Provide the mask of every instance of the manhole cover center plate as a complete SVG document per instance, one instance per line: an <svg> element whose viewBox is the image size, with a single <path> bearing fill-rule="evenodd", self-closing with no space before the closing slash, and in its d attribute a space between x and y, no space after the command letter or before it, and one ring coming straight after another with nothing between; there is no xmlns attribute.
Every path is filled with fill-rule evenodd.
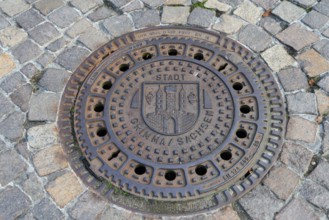
<svg viewBox="0 0 329 220"><path fill-rule="evenodd" d="M69 154L76 156L79 151L85 157L86 175L94 181L93 186L106 194L104 186L111 185L135 196L163 202L188 202L196 199L213 198L216 204L208 205L207 209L228 203L238 198L261 180L276 159L280 150L285 119L283 102L278 88L274 79L266 66L248 50L236 42L218 34L198 29L191 29L171 27L142 30L125 35L108 43L95 52L78 68L69 81L62 99L59 124L63 142ZM78 159L72 159L72 163L79 163ZM77 172L83 176L81 169L77 168ZM107 191L114 193L109 186ZM74 130L73 136L68 134Z"/></svg>

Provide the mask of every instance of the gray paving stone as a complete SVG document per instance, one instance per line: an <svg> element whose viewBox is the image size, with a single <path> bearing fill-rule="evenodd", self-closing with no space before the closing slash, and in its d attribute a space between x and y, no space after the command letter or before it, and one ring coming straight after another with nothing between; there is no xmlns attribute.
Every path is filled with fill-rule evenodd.
<svg viewBox="0 0 329 220"><path fill-rule="evenodd" d="M57 141L57 135L58 135L56 126L53 124L46 124L44 125L40 125L29 128L27 132L27 138L29 146L34 150L38 150L47 147L54 145Z"/></svg>
<svg viewBox="0 0 329 220"><path fill-rule="evenodd" d="M28 30L36 26L45 20L35 9L31 9L21 14L17 17L15 19L18 24L18 25L27 30Z"/></svg>
<svg viewBox="0 0 329 220"><path fill-rule="evenodd" d="M61 92L64 88L70 76L70 75L67 71L59 69L50 68L46 70L39 82L39 85L45 89L49 91L57 92Z"/></svg>
<svg viewBox="0 0 329 220"><path fill-rule="evenodd" d="M94 11L88 15L88 17L90 20L95 22L101 20L117 15L117 14L114 10L110 8L105 6L101 6Z"/></svg>
<svg viewBox="0 0 329 220"><path fill-rule="evenodd" d="M27 3L31 4L37 1L38 0L25 0Z"/></svg>
<svg viewBox="0 0 329 220"><path fill-rule="evenodd" d="M129 32L133 31L134 28L133 23L127 15L121 15L119 16L114 16L107 19L103 22L103 25L105 28L112 36L117 37Z"/></svg>
<svg viewBox="0 0 329 220"><path fill-rule="evenodd" d="M329 97L323 90L319 89L314 91L317 99L317 103L319 114L320 116L324 116L329 113Z"/></svg>
<svg viewBox="0 0 329 220"><path fill-rule="evenodd" d="M29 212L27 213L23 216L24 215L20 216L19 220L35 220L32 214L32 213Z"/></svg>
<svg viewBox="0 0 329 220"><path fill-rule="evenodd" d="M329 16L329 0L323 0L317 4L313 9L314 9L319 12L327 16Z"/></svg>
<svg viewBox="0 0 329 220"><path fill-rule="evenodd" d="M116 7L114 8L119 8L127 4L133 0L105 0L105 4L106 3L110 5Z"/></svg>
<svg viewBox="0 0 329 220"><path fill-rule="evenodd" d="M312 172L309 177L312 180L327 188L329 188L329 171L328 173L329 167L329 162L324 160L321 160L317 166Z"/></svg>
<svg viewBox="0 0 329 220"><path fill-rule="evenodd" d="M320 80L317 84L319 86L324 90L327 92L329 92L329 74L328 74Z"/></svg>
<svg viewBox="0 0 329 220"><path fill-rule="evenodd" d="M73 46L73 47L66 49L57 57L56 62L68 70L73 71L74 71L89 54L89 51L81 47Z"/></svg>
<svg viewBox="0 0 329 220"><path fill-rule="evenodd" d="M80 15L79 14L74 8L68 6L64 6L60 8L51 13L48 17L48 19L54 23L56 25L62 28L68 27L70 25L79 19Z"/></svg>
<svg viewBox="0 0 329 220"><path fill-rule="evenodd" d="M277 166L272 168L266 178L263 180L264 184L268 186L272 192L273 192L281 199L286 201L290 196L293 192L299 183L300 180L298 175L294 173L294 172L283 166ZM283 187L282 182L285 182L284 186Z"/></svg>
<svg viewBox="0 0 329 220"><path fill-rule="evenodd" d="M0 86L5 92L10 93L22 86L22 85L26 83L26 81L22 74L19 72L15 72L15 73L8 75L3 81L0 85Z"/></svg>
<svg viewBox="0 0 329 220"><path fill-rule="evenodd" d="M249 24L251 25L248 25L239 32L238 37L239 41L247 46L256 52L260 52L264 50L270 46L272 42L272 39L270 35L266 33L263 29L257 26L253 25Z"/></svg>
<svg viewBox="0 0 329 220"><path fill-rule="evenodd" d="M272 12L274 14L278 16L285 21L289 23L291 23L301 18L306 12L305 10L295 5L290 2L286 1L282 1Z"/></svg>
<svg viewBox="0 0 329 220"><path fill-rule="evenodd" d="M29 161L30 155L27 144L27 143L24 139L24 142L18 143L15 147L15 148L20 155L26 160Z"/></svg>
<svg viewBox="0 0 329 220"><path fill-rule="evenodd" d="M0 2L0 7L4 13L5 13L11 17L16 15L22 12L27 10L30 6L27 4L22 0L5 0Z"/></svg>
<svg viewBox="0 0 329 220"><path fill-rule="evenodd" d="M132 18L137 29L145 27L160 25L160 16L158 10L147 10L145 11L138 11L131 13Z"/></svg>
<svg viewBox="0 0 329 220"><path fill-rule="evenodd" d="M0 193L0 211L1 209L0 215L0 219L15 219L21 215L26 211L28 210L31 204L30 200L29 199L20 189L16 187L8 186L1 192Z"/></svg>
<svg viewBox="0 0 329 220"><path fill-rule="evenodd" d="M241 29L241 27L245 25L246 23L246 22L234 16L223 14L224 15L220 16L219 21L217 22L213 25L213 29L215 30L229 34L231 34L235 33Z"/></svg>
<svg viewBox="0 0 329 220"><path fill-rule="evenodd" d="M84 33L88 31L92 28L95 28L92 25L92 23L88 21L89 20L83 18L70 27L66 32L66 34L72 38L76 38L75 37Z"/></svg>
<svg viewBox="0 0 329 220"><path fill-rule="evenodd" d="M128 220L126 219L133 220L146 220L143 216L136 214L138 213L124 211L124 210L111 206L107 206L107 208L100 214L99 219L100 220L107 220L111 219L120 220ZM159 218L153 218L151 217L152 220L159 220ZM200 219L198 220L202 220L204 219Z"/></svg>
<svg viewBox="0 0 329 220"><path fill-rule="evenodd" d="M46 49L51 50L49 51L55 52L65 47L69 42L70 41L66 40L63 36L62 38L60 38L56 40L47 46Z"/></svg>
<svg viewBox="0 0 329 220"><path fill-rule="evenodd" d="M293 220L319 220L319 217L307 202L299 198L294 198L289 204L280 211L278 215L277 214L275 220L288 220L286 219Z"/></svg>
<svg viewBox="0 0 329 220"><path fill-rule="evenodd" d="M38 180L37 175L34 173L26 173L22 179L19 183L20 187L29 195L34 202L39 200L43 198L45 196L43 191L43 187L42 183Z"/></svg>
<svg viewBox="0 0 329 220"><path fill-rule="evenodd" d="M10 26L10 24L4 17L0 15L0 30L1 30L9 26Z"/></svg>
<svg viewBox="0 0 329 220"><path fill-rule="evenodd" d="M282 150L281 157L281 161L286 165L294 170L299 174L303 175L307 172L313 157L313 153L307 149L300 145L292 143L285 143Z"/></svg>
<svg viewBox="0 0 329 220"><path fill-rule="evenodd" d="M329 17L326 16L318 12L313 10L314 11L309 12L302 20L305 24L314 29L319 29L323 27L328 23L329 19Z"/></svg>
<svg viewBox="0 0 329 220"><path fill-rule="evenodd" d="M289 92L302 89L306 89L308 88L308 84L306 75L298 68L292 67L285 69L280 71L278 74L279 79L285 91Z"/></svg>
<svg viewBox="0 0 329 220"><path fill-rule="evenodd" d="M230 5L233 7L236 7L240 5L244 0L221 0L219 1Z"/></svg>
<svg viewBox="0 0 329 220"><path fill-rule="evenodd" d="M321 208L329 210L329 202L328 204L329 198L329 191L327 190L323 187L315 183L308 180L306 180L302 186L300 190L300 194L307 200L317 206Z"/></svg>
<svg viewBox="0 0 329 220"><path fill-rule="evenodd" d="M46 52L44 53L35 61L39 64L44 68L45 68L54 61L55 57L53 54L49 52Z"/></svg>
<svg viewBox="0 0 329 220"><path fill-rule="evenodd" d="M267 10L272 9L280 3L280 0L252 0L255 4Z"/></svg>
<svg viewBox="0 0 329 220"><path fill-rule="evenodd" d="M188 18L188 24L206 28L208 28L215 18L215 12L210 10L197 7L191 13Z"/></svg>
<svg viewBox="0 0 329 220"><path fill-rule="evenodd" d="M28 106L29 102L32 92L32 86L29 84L25 84L11 94L10 97L13 103L17 105L23 112L26 112L28 110Z"/></svg>
<svg viewBox="0 0 329 220"><path fill-rule="evenodd" d="M328 118L324 123L324 130L323 145L323 151L325 155L329 154L329 123Z"/></svg>
<svg viewBox="0 0 329 220"><path fill-rule="evenodd" d="M286 138L290 140L303 141L309 143L314 143L315 141L317 131L318 127L316 123L297 116L291 116L288 122L286 134Z"/></svg>
<svg viewBox="0 0 329 220"><path fill-rule="evenodd" d="M28 115L28 119L31 121L55 121L56 119L58 105L60 97L59 94L49 93L41 92L43 93L36 93L32 94L30 102L30 105Z"/></svg>
<svg viewBox="0 0 329 220"><path fill-rule="evenodd" d="M315 4L316 2L317 4L317 0L296 0L294 1L304 6L309 7Z"/></svg>
<svg viewBox="0 0 329 220"><path fill-rule="evenodd" d="M60 33L51 23L47 22L37 26L28 32L32 39L42 46L46 44L60 36Z"/></svg>
<svg viewBox="0 0 329 220"><path fill-rule="evenodd" d="M41 53L42 52L40 48L34 43L30 40L27 40L22 43L18 45L15 49L13 49L12 53L16 59L18 59L20 63L24 63L33 59L39 56Z"/></svg>
<svg viewBox="0 0 329 220"><path fill-rule="evenodd" d="M142 0L143 3L150 7L155 8L156 8L163 5L165 1L166 0Z"/></svg>
<svg viewBox="0 0 329 220"><path fill-rule="evenodd" d="M0 42L4 48L5 47L12 48L27 39L27 34L24 30L14 26L10 26L0 31Z"/></svg>
<svg viewBox="0 0 329 220"><path fill-rule="evenodd" d="M280 22L276 21L274 18L270 17L265 17L261 19L260 24L265 30L274 35L278 33L283 29Z"/></svg>
<svg viewBox="0 0 329 220"><path fill-rule="evenodd" d="M78 39L78 41L85 45L87 47L92 51L97 49L109 41L108 37L102 32L99 30L95 28L90 28L89 31L86 32L81 35Z"/></svg>
<svg viewBox="0 0 329 220"><path fill-rule="evenodd" d="M33 207L32 212L34 218L37 219L54 219L58 220L61 219L65 219L65 217L63 213L47 198L44 198L37 204Z"/></svg>
<svg viewBox="0 0 329 220"><path fill-rule="evenodd" d="M27 166L24 161L20 158L18 153L14 150L10 150L4 152L0 154L0 163L1 167L0 172L0 183L3 187L9 183L17 178L25 172L27 168Z"/></svg>
<svg viewBox="0 0 329 220"><path fill-rule="evenodd" d="M283 31L276 35L277 38L285 44L286 44L292 47L296 50L298 51L309 45L314 43L319 40L319 37L314 33L308 30L304 27L299 24L295 23L297 24L293 24Z"/></svg>
<svg viewBox="0 0 329 220"><path fill-rule="evenodd" d="M288 107L288 111L293 114L312 114L316 115L317 113L316 101L316 97L314 93L299 92L294 94L289 95L285 96L287 97Z"/></svg>
<svg viewBox="0 0 329 220"><path fill-rule="evenodd" d="M326 30L321 33L326 37L329 38L329 28L326 29Z"/></svg>
<svg viewBox="0 0 329 220"><path fill-rule="evenodd" d="M94 0L87 0L89 1L81 0L71 0L70 2L73 6L77 8L83 13L85 13L94 8L98 5L100 1Z"/></svg>
<svg viewBox="0 0 329 220"><path fill-rule="evenodd" d="M313 46L315 50L316 50L324 57L328 60L329 60L329 40L325 39L323 39L317 43Z"/></svg>
<svg viewBox="0 0 329 220"><path fill-rule="evenodd" d="M1 140L0 141L0 153L6 150L7 150L7 148L6 143Z"/></svg>
<svg viewBox="0 0 329 220"><path fill-rule="evenodd" d="M186 24L190 12L190 8L188 7L178 7L166 6L163 8L162 19L161 17L161 22L165 24ZM173 16L173 15L177 15L178 16Z"/></svg>
<svg viewBox="0 0 329 220"><path fill-rule="evenodd" d="M101 198L97 195L89 191L85 193L80 197L78 202L69 211L70 216L75 219L87 220L90 219L96 219L99 215L105 208L107 204L105 200Z"/></svg>
<svg viewBox="0 0 329 220"><path fill-rule="evenodd" d="M283 205L284 203L273 195L271 194L270 190L265 187L266 186L259 185L239 200L240 203L250 216L253 219L273 219L275 213L279 211Z"/></svg>
<svg viewBox="0 0 329 220"><path fill-rule="evenodd" d="M62 0L55 0L57 1L51 0L40 0L34 4L34 7L40 11L43 15L47 15L54 10L64 5L64 1Z"/></svg>
<svg viewBox="0 0 329 220"><path fill-rule="evenodd" d="M164 2L164 5L174 5L178 6L176 5L181 5L188 6L192 4L191 1L192 0L168 0Z"/></svg>
<svg viewBox="0 0 329 220"><path fill-rule="evenodd" d="M121 10L124 12L131 12L137 10L142 9L144 6L142 2L138 0L134 0L129 4L127 5L122 7Z"/></svg>
<svg viewBox="0 0 329 220"><path fill-rule="evenodd" d="M228 12L233 8L230 5L220 2L217 0L207 0L204 5L207 9L208 8L214 9L219 12L224 12L224 13Z"/></svg>
<svg viewBox="0 0 329 220"><path fill-rule="evenodd" d="M262 8L258 7L254 4L249 1L244 1L244 2L240 4L238 8L234 11L234 14L240 17L248 22L252 24L256 24L261 17L263 13L263 12Z"/></svg>
<svg viewBox="0 0 329 220"><path fill-rule="evenodd" d="M0 117L2 117L6 114L8 114L14 111L15 110L15 106L10 102L8 98L3 95L4 94L0 93L0 101L1 105L0 112Z"/></svg>
<svg viewBox="0 0 329 220"><path fill-rule="evenodd" d="M261 55L266 62L269 66L270 68L276 72L277 72L286 67L293 65L295 61L287 52L282 45L276 45L272 47L263 52Z"/></svg>
<svg viewBox="0 0 329 220"><path fill-rule="evenodd" d="M28 64L24 66L21 70L21 71L24 75L30 79L34 76L40 73L40 71L37 67L36 68L34 64L30 63L28 63Z"/></svg>
<svg viewBox="0 0 329 220"><path fill-rule="evenodd" d="M0 133L4 136L12 141L16 141L22 138L23 138L23 134L24 130L23 126L25 122L25 114L24 114L20 112L15 112L11 114L5 119L1 122L0 123Z"/></svg>

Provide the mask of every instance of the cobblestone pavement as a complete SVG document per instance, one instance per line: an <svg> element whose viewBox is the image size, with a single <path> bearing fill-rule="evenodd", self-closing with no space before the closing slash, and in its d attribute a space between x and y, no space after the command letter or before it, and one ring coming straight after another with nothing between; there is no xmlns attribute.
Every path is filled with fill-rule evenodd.
<svg viewBox="0 0 329 220"><path fill-rule="evenodd" d="M56 121L57 110L60 97L66 82L79 63L95 49L111 39L127 32L150 26L172 24L179 25L196 26L221 32L241 42L259 55L273 71L285 96L287 104L288 120L284 146L279 160L261 184L237 202L218 211L200 215L179 217L183 219L261 219L308 220L329 218L329 107L329 0L295 0L291 1L269 0L209 0L205 2L186 0L106 0L105 5L102 0L0 0L0 7L0 165L0 219L151 219L155 218L130 212L109 204L87 189L80 181L69 166L58 140ZM180 219L171 217L162 217L162 219Z"/></svg>

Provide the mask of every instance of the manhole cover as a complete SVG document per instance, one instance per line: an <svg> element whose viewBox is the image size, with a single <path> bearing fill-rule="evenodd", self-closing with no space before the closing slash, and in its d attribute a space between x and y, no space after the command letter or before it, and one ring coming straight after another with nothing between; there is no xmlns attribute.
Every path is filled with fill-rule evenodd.
<svg viewBox="0 0 329 220"><path fill-rule="evenodd" d="M257 184L264 176L276 159L280 150L285 122L284 107L280 92L273 77L266 66L248 50L236 42L219 34L195 28L160 27L130 33L108 43L96 51L85 60L71 77L62 98L59 119L60 135L67 151L73 167L86 183L121 206L140 211L167 214L190 212L196 212L221 206L237 199Z"/></svg>

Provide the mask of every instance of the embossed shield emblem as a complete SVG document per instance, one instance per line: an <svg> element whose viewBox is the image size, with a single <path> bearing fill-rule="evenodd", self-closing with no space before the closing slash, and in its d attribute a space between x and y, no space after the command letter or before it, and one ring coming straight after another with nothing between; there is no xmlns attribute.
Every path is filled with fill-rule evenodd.
<svg viewBox="0 0 329 220"><path fill-rule="evenodd" d="M199 89L199 84L194 82L174 83L154 83L151 82L147 83L143 83L142 96L142 107L141 109L143 118L145 122L153 131L167 135L177 135L186 132L191 129L196 122L199 115L200 104Z"/></svg>

